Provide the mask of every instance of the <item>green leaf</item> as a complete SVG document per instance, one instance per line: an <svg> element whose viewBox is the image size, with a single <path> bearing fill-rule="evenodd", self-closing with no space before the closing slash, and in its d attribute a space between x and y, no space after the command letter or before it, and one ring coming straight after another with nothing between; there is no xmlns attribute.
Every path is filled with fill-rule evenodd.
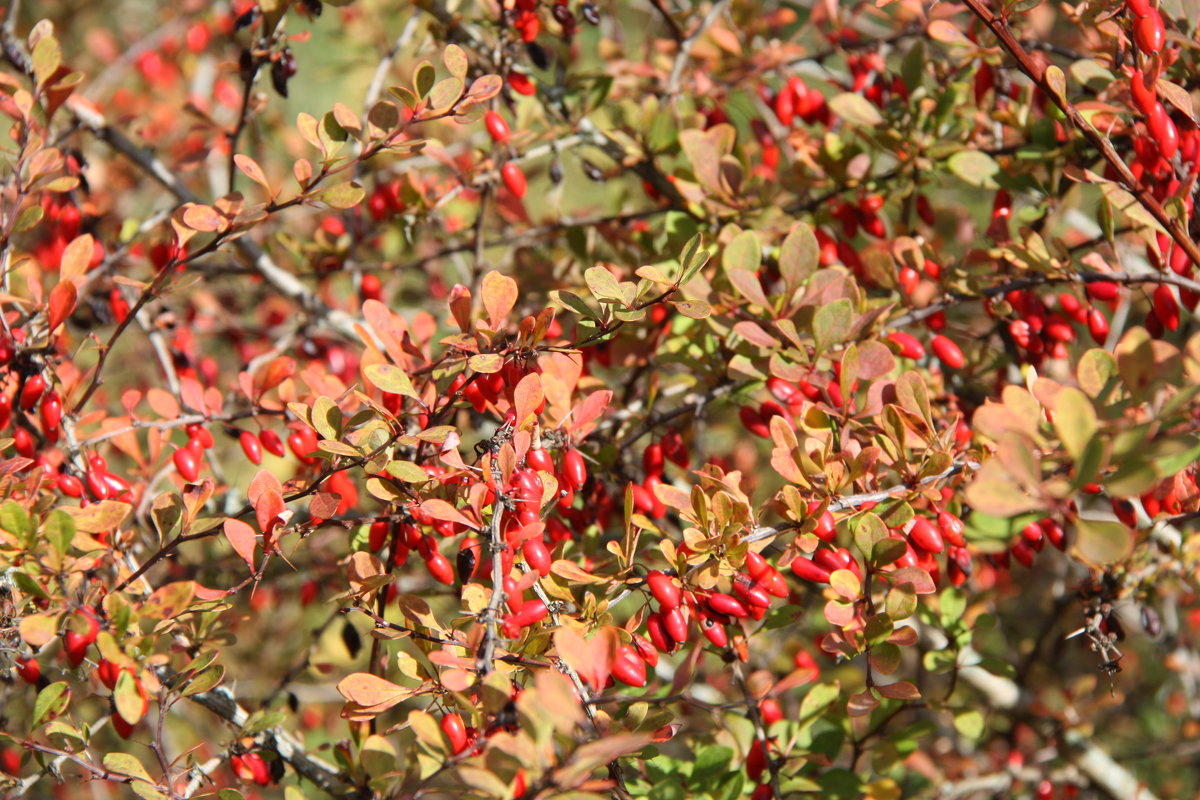
<svg viewBox="0 0 1200 800"><path fill-rule="evenodd" d="M757 235L752 231L747 230L737 235L726 247L722 257L722 266L727 272L738 269L754 272L760 268L762 259L761 245Z"/></svg>
<svg viewBox="0 0 1200 800"><path fill-rule="evenodd" d="M689 783L707 782L725 772L733 758L733 750L727 747L719 746L710 746L702 749L696 755Z"/></svg>
<svg viewBox="0 0 1200 800"><path fill-rule="evenodd" d="M318 199L324 202L333 208L341 210L349 209L358 206L365 196L365 190L355 182L344 182L322 192L318 195Z"/></svg>
<svg viewBox="0 0 1200 800"><path fill-rule="evenodd" d="M431 109L435 113L444 111L457 103L462 96L465 86L463 79L458 77L449 77L437 82L430 91L428 97Z"/></svg>
<svg viewBox="0 0 1200 800"><path fill-rule="evenodd" d="M1121 522L1079 518L1076 522L1076 535L1072 553L1086 563L1096 567L1103 567L1111 565L1124 559L1132 552L1134 544L1134 534Z"/></svg>
<svg viewBox="0 0 1200 800"><path fill-rule="evenodd" d="M24 508L14 500L7 500L0 508L0 527L31 545L31 537L34 532L32 520Z"/></svg>
<svg viewBox="0 0 1200 800"><path fill-rule="evenodd" d="M414 68L413 77L413 86L418 99L424 99L432 88L436 80L436 70L432 63L425 59Z"/></svg>
<svg viewBox="0 0 1200 800"><path fill-rule="evenodd" d="M869 558L873 553L876 543L888 538L889 534L886 525L874 512L868 511L860 515L853 520L851 526L855 546L862 555Z"/></svg>
<svg viewBox="0 0 1200 800"><path fill-rule="evenodd" d="M940 620L943 628L949 629L962 620L966 607L966 598L963 593L952 587L948 587L940 594Z"/></svg>
<svg viewBox="0 0 1200 800"><path fill-rule="evenodd" d="M812 687L802 700L797 723L803 728L815 721L830 705L836 701L840 694L840 686L835 683L821 683Z"/></svg>
<svg viewBox="0 0 1200 800"><path fill-rule="evenodd" d="M985 721L982 713L974 709L955 711L954 722L955 729L967 739L978 740L983 734L985 727Z"/></svg>
<svg viewBox="0 0 1200 800"><path fill-rule="evenodd" d="M219 684L223 680L225 669L223 665L213 665L196 674L186 685L183 690L182 695L186 697L209 691Z"/></svg>
<svg viewBox="0 0 1200 800"><path fill-rule="evenodd" d="M850 123L861 127L876 128L883 124L884 120L878 109L862 96L856 93L844 92L832 98L828 101L829 108L839 117Z"/></svg>
<svg viewBox="0 0 1200 800"><path fill-rule="evenodd" d="M33 728L36 728L64 712L69 704L71 696L71 689L66 681L58 681L47 686L39 692L35 701L33 715Z"/></svg>
<svg viewBox="0 0 1200 800"><path fill-rule="evenodd" d="M415 400L420 400L408 376L403 369L396 365L379 363L366 366L363 371L366 378L373 384L382 391L409 397Z"/></svg>
<svg viewBox="0 0 1200 800"><path fill-rule="evenodd" d="M591 319L596 318L596 312L590 308L584 300L578 296L566 290L552 290L549 294L551 301L556 303L566 310L572 311L587 319Z"/></svg>
<svg viewBox="0 0 1200 800"><path fill-rule="evenodd" d="M891 588L886 595L885 608L888 616L895 620L902 620L911 617L917 608L917 594L912 584L904 584Z"/></svg>
<svg viewBox="0 0 1200 800"><path fill-rule="evenodd" d="M951 172L970 185L988 188L998 188L993 176L1000 172L999 164L989 155L979 150L970 149L957 152L948 159L947 165Z"/></svg>
<svg viewBox="0 0 1200 800"><path fill-rule="evenodd" d="M113 772L129 776L151 783L154 783L142 763L133 755L121 752L113 752L105 755L103 761L104 767Z"/></svg>
<svg viewBox="0 0 1200 800"><path fill-rule="evenodd" d="M584 276L586 282L594 297L601 302L610 301L625 302L618 282L609 270L599 265L586 270Z"/></svg>
<svg viewBox="0 0 1200 800"><path fill-rule="evenodd" d="M822 306L815 313L813 319L813 334L817 352L822 354L833 344L843 342L850 334L852 327L852 310L851 301L845 297Z"/></svg>
<svg viewBox="0 0 1200 800"><path fill-rule="evenodd" d="M1068 453L1075 461L1080 460L1097 427L1096 413L1093 404L1083 392L1073 387L1066 387L1059 392L1055 401L1054 426Z"/></svg>
<svg viewBox="0 0 1200 800"><path fill-rule="evenodd" d="M43 536L48 540L60 558L66 555L74 538L76 530L74 518L62 510L56 509L48 515L42 527Z"/></svg>
<svg viewBox="0 0 1200 800"><path fill-rule="evenodd" d="M876 645L871 649L870 658L872 666L879 672L886 675L892 674L900 665L902 658L901 650L897 645L885 642Z"/></svg>
<svg viewBox="0 0 1200 800"><path fill-rule="evenodd" d="M707 262L710 256L708 252L700 249L703 243L702 234L696 234L687 242L680 256L681 274L678 285L685 286Z"/></svg>
<svg viewBox="0 0 1200 800"><path fill-rule="evenodd" d="M803 284L819 265L819 246L812 227L804 222L795 226L781 244L778 260L781 276L789 290L793 290Z"/></svg>

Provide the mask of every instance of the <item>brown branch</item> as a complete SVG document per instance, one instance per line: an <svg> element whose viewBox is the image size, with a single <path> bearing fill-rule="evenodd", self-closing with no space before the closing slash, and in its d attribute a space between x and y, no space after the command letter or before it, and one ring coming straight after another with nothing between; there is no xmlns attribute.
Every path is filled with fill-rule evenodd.
<svg viewBox="0 0 1200 800"><path fill-rule="evenodd" d="M840 511L858 507L870 503L877 503L891 498L898 493L912 491L968 470L973 471L979 467L978 462L963 460L955 463L947 469L937 474L925 477L915 484L900 484L872 492L834 497L829 506L829 511ZM751 543L771 538L781 533L799 527L800 523L791 522L775 526L760 526L753 529L742 538L744 542Z"/></svg>
<svg viewBox="0 0 1200 800"><path fill-rule="evenodd" d="M280 727L273 727L258 735L260 739L268 748L273 750L300 775L327 793L340 796L351 786L350 782L343 772L333 765L308 753L292 735ZM188 699L209 710L240 731L251 716L238 702L231 692L222 685L211 690L190 696ZM175 676L167 667L159 667L155 670L161 682L167 683Z"/></svg>
<svg viewBox="0 0 1200 800"><path fill-rule="evenodd" d="M780 763L771 756L768 738L757 700L752 695L742 669L742 664L738 661L734 661L732 667L734 680L743 695L743 700L748 716L754 727L755 733L754 745L762 748L764 760L768 768L772 793L774 800L782 800L783 796L780 781Z"/></svg>
<svg viewBox="0 0 1200 800"><path fill-rule="evenodd" d="M506 545L502 533L502 524L505 496L502 490L502 478L497 458L493 455L490 462L492 482L495 487L495 498L489 531L490 535L489 540L492 559L492 594L482 615L485 628L483 641L479 649L476 661L476 669L481 676L490 673L494 667L495 651L497 636L497 619L506 598L503 582L503 555Z"/></svg>
<svg viewBox="0 0 1200 800"><path fill-rule="evenodd" d="M984 0L961 0L971 11L996 37L1004 49L1015 59L1020 70L1040 88L1071 121L1087 141L1098 150L1107 164L1115 170L1127 190L1131 192L1137 201L1167 232L1180 248L1185 251L1193 263L1200 264L1200 247L1191 239L1183 225L1169 214L1153 195L1150 189L1136 178L1108 139L1091 125L1074 105L1068 101L1061 89L1065 88L1065 77L1063 87L1052 87L1043 69L1013 35L1006 20L993 13Z"/></svg>

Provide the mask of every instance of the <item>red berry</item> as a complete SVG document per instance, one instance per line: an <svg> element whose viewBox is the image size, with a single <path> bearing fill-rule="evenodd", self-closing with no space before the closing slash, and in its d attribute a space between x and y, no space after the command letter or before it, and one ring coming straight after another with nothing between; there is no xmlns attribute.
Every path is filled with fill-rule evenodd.
<svg viewBox="0 0 1200 800"><path fill-rule="evenodd" d="M303 463L310 464L315 462L315 458L311 455L317 448L317 438L315 432L307 427L293 432L288 436L287 443L294 456Z"/></svg>
<svg viewBox="0 0 1200 800"><path fill-rule="evenodd" d="M726 647L728 643L728 634L724 626L709 613L701 610L699 614L699 626L702 633L715 647L722 648Z"/></svg>
<svg viewBox="0 0 1200 800"><path fill-rule="evenodd" d="M360 286L360 295L363 300L379 300L382 296L382 283L379 277L373 274L364 274L362 278Z"/></svg>
<svg viewBox="0 0 1200 800"><path fill-rule="evenodd" d="M41 398L46 389L46 381L40 372L29 377L25 382L20 395L20 406L22 410L28 411L33 409Z"/></svg>
<svg viewBox="0 0 1200 800"><path fill-rule="evenodd" d="M239 441L242 449L247 458L255 465L262 464L262 445L258 437L249 431L243 431L239 436Z"/></svg>
<svg viewBox="0 0 1200 800"><path fill-rule="evenodd" d="M649 666L653 667L657 665L659 658L659 652L651 642L645 638L637 634L632 634L633 646L641 659Z"/></svg>
<svg viewBox="0 0 1200 800"><path fill-rule="evenodd" d="M121 668L115 663L103 658L98 662L96 673L102 684L111 691L115 688L121 672Z"/></svg>
<svg viewBox="0 0 1200 800"><path fill-rule="evenodd" d="M1155 9L1149 9L1149 13L1144 16L1136 18L1133 24L1134 40L1140 50L1149 55L1155 55L1161 51L1165 43L1165 27L1160 13Z"/></svg>
<svg viewBox="0 0 1200 800"><path fill-rule="evenodd" d="M890 342L899 348L899 355L906 358L913 359L921 359L925 354L925 350L923 345L914 337L907 333L899 331L893 331L887 337Z"/></svg>
<svg viewBox="0 0 1200 800"><path fill-rule="evenodd" d="M378 552L383 549L387 542L390 529L390 525L388 521L384 520L377 520L371 524L369 529L368 542L368 549L372 552Z"/></svg>
<svg viewBox="0 0 1200 800"><path fill-rule="evenodd" d="M182 478L190 483L195 481L199 475L199 465L197 457L195 453L192 449L186 447L177 449L173 456L173 461L176 468Z"/></svg>
<svg viewBox="0 0 1200 800"><path fill-rule="evenodd" d="M796 575L802 579L818 583L829 583L830 571L818 565L812 560L803 556L799 556L791 562L791 568Z"/></svg>
<svg viewBox="0 0 1200 800"><path fill-rule="evenodd" d="M917 516L913 519L912 524L908 532L908 536L912 543L924 550L933 553L939 553L943 551L944 545L942 534L935 525L926 518Z"/></svg>
<svg viewBox="0 0 1200 800"><path fill-rule="evenodd" d="M31 657L29 658L19 658L16 662L18 675L25 681L30 684L36 684L41 676L42 672L40 663L35 659Z"/></svg>
<svg viewBox="0 0 1200 800"><path fill-rule="evenodd" d="M526 458L526 463L528 467L535 470L555 473L554 463L548 451L542 448L531 448L527 451Z"/></svg>
<svg viewBox="0 0 1200 800"><path fill-rule="evenodd" d="M587 479L587 470L585 462L579 451L573 448L568 448L563 455L561 475L569 486L576 491L582 490Z"/></svg>
<svg viewBox="0 0 1200 800"><path fill-rule="evenodd" d="M1119 288L1118 284L1107 281L1091 281L1086 284L1086 293L1094 300L1108 302L1116 299L1119 293Z"/></svg>
<svg viewBox="0 0 1200 800"><path fill-rule="evenodd" d="M76 498L82 497L84 489L83 482L76 476L64 473L57 478L57 486L60 492L69 497Z"/></svg>
<svg viewBox="0 0 1200 800"><path fill-rule="evenodd" d="M640 658L637 651L631 645L622 645L617 652L617 656L610 670L615 678L630 686L639 687L645 686L647 681L646 662Z"/></svg>
<svg viewBox="0 0 1200 800"><path fill-rule="evenodd" d="M135 727L135 723L128 722L117 713L113 713L109 719L115 732L123 739L128 739Z"/></svg>
<svg viewBox="0 0 1200 800"><path fill-rule="evenodd" d="M961 519L947 512L943 511L938 513L938 527L945 542L954 547L965 547L966 543L963 534L965 527Z"/></svg>
<svg viewBox="0 0 1200 800"><path fill-rule="evenodd" d="M759 710L764 725L768 727L773 724L783 719L783 712L777 700L773 698L764 698L759 705Z"/></svg>
<svg viewBox="0 0 1200 800"><path fill-rule="evenodd" d="M687 621L683 613L680 608L676 607L663 612L662 617L663 625L667 633L677 642L684 642L687 638Z"/></svg>
<svg viewBox="0 0 1200 800"><path fill-rule="evenodd" d="M1157 95L1156 84L1147 85L1142 70L1134 69L1130 76L1130 87L1134 106L1140 111L1148 116L1151 114L1157 102Z"/></svg>
<svg viewBox="0 0 1200 800"><path fill-rule="evenodd" d="M448 558L437 550L432 550L427 558L425 559L427 568L431 576L438 582L448 585L452 585L454 581L454 573L453 568Z"/></svg>
<svg viewBox="0 0 1200 800"><path fill-rule="evenodd" d="M457 754L465 750L468 744L468 739L465 725L460 715L456 713L451 713L444 716L440 722L440 726L449 741L453 753Z"/></svg>
<svg viewBox="0 0 1200 800"><path fill-rule="evenodd" d="M49 392L42 397L39 413L42 424L43 431L50 431L58 428L61 420L63 410L62 401L57 392Z"/></svg>
<svg viewBox="0 0 1200 800"><path fill-rule="evenodd" d="M1178 302L1174 293L1170 286L1166 284L1160 284L1153 293L1153 302L1154 314L1162 324L1165 329L1173 331L1178 329L1180 321L1180 311Z"/></svg>
<svg viewBox="0 0 1200 800"><path fill-rule="evenodd" d="M531 96L536 93L536 88L532 80L526 74L514 71L509 73L508 78L509 86L520 95Z"/></svg>
<svg viewBox="0 0 1200 800"><path fill-rule="evenodd" d="M1099 309L1093 308L1088 312L1087 319L1087 324L1090 335L1096 344L1103 346L1107 339L1110 330L1109 321Z"/></svg>
<svg viewBox="0 0 1200 800"><path fill-rule="evenodd" d="M933 337L931 344L934 353L943 364L951 369L961 369L965 364L965 358L959 346L944 335L938 334Z"/></svg>
<svg viewBox="0 0 1200 800"><path fill-rule="evenodd" d="M503 181L510 192L519 199L523 198L526 194L527 190L527 182L526 177L520 167L514 163L508 161L501 169L501 176Z"/></svg>
<svg viewBox="0 0 1200 800"><path fill-rule="evenodd" d="M286 452L282 441L279 436L275 431L269 429L265 429L260 432L258 437L264 449L277 457L283 457Z"/></svg>
<svg viewBox="0 0 1200 800"><path fill-rule="evenodd" d="M661 652L670 653L676 649L678 643L668 634L661 612L652 612L646 619L647 634L656 649Z"/></svg>
<svg viewBox="0 0 1200 800"><path fill-rule="evenodd" d="M546 577L549 573L552 560L551 552L540 538L526 540L522 546L522 553L527 564L542 577Z"/></svg>
<svg viewBox="0 0 1200 800"><path fill-rule="evenodd" d="M648 573L646 580L648 588L664 611L677 608L680 604L682 597L682 593L680 588L671 577L660 571L655 570ZM683 637L675 637L678 642Z"/></svg>
<svg viewBox="0 0 1200 800"><path fill-rule="evenodd" d="M741 601L731 595L723 593L711 593L708 598L708 604L715 612L728 616L740 618L745 617L749 615L749 611Z"/></svg>
<svg viewBox="0 0 1200 800"><path fill-rule="evenodd" d="M510 140L511 132L508 124L504 118L497 112L493 110L488 110L485 115L484 121L488 133L495 142L501 144L505 144Z"/></svg>
<svg viewBox="0 0 1200 800"><path fill-rule="evenodd" d="M93 638L75 631L67 631L63 640L64 644L63 649L69 665L73 667L79 666L83 661L92 642Z"/></svg>

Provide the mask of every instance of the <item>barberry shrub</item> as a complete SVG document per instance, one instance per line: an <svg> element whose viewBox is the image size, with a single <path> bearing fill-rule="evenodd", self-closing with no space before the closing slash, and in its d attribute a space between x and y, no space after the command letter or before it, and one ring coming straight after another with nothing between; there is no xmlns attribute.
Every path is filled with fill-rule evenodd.
<svg viewBox="0 0 1200 800"><path fill-rule="evenodd" d="M645 0L97 2L10 2L0 30L0 108L7 132L0 187L0 791L7 797L655 798L1184 797L1199 792L1197 697L1200 354L1197 307L1200 46L1193 3L879 0L876 4Z"/></svg>

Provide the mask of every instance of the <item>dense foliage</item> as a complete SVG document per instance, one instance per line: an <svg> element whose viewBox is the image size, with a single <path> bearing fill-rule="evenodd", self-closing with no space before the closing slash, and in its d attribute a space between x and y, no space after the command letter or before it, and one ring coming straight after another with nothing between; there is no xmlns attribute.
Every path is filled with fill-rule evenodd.
<svg viewBox="0 0 1200 800"><path fill-rule="evenodd" d="M5 169L0 174L0 792L9 797L697 798L1180 797L1199 793L1200 707L1200 488L1199 225L1192 214L1200 165L1200 9L1193 0L823 3L660 0L330 0L149 3L145 0L10 0L0 32Z"/></svg>

